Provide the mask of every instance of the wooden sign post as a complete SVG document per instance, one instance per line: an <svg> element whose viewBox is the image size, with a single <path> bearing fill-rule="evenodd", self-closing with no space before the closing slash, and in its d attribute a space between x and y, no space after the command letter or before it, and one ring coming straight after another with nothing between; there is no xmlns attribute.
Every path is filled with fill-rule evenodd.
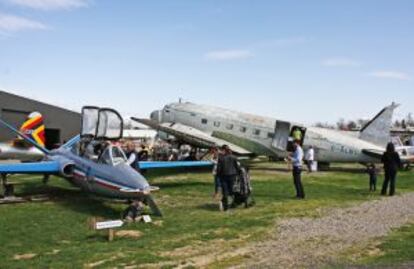
<svg viewBox="0 0 414 269"><path fill-rule="evenodd" d="M103 230L107 229L108 231L108 241L113 241L115 234L114 228L118 228L122 226L124 224L122 220L118 220L102 221L97 221L97 219L96 218L92 218L90 221L90 227L95 230Z"/></svg>

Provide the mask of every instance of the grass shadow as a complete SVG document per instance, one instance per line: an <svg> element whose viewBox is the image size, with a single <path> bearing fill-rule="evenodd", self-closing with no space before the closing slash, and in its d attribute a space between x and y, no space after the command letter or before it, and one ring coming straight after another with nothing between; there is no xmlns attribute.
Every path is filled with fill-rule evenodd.
<svg viewBox="0 0 414 269"><path fill-rule="evenodd" d="M217 203L206 203L199 205L195 208L207 211L212 211L217 212L219 211L219 207Z"/></svg>

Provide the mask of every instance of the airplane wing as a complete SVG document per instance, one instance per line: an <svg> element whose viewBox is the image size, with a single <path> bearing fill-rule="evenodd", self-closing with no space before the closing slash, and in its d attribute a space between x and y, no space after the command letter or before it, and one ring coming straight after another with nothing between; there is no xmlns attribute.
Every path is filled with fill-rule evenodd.
<svg viewBox="0 0 414 269"><path fill-rule="evenodd" d="M384 151L373 149L363 149L362 152L367 155L371 157L372 157L376 158L381 159L382 155L383 155Z"/></svg>
<svg viewBox="0 0 414 269"><path fill-rule="evenodd" d="M374 158L381 159L382 155L383 155L384 151L371 149L363 149L362 152L367 155ZM400 158L402 163L413 163L414 161L414 156L412 155L403 155L400 153L399 152Z"/></svg>
<svg viewBox="0 0 414 269"><path fill-rule="evenodd" d="M206 148L219 147L223 145L228 145L233 152L239 155L251 155L253 153L243 148L228 142L228 141L214 137L202 131L189 126L178 123L158 123L152 120L147 119L143 119L132 117L131 119L153 128L171 135L191 145L199 147Z"/></svg>
<svg viewBox="0 0 414 269"><path fill-rule="evenodd" d="M54 161L46 161L44 162L21 163L0 164L0 174L31 174L35 173L42 174L51 174L58 173L60 168L60 166L58 162Z"/></svg>
<svg viewBox="0 0 414 269"><path fill-rule="evenodd" d="M140 169L150 169L169 168L190 167L208 167L213 165L213 163L209 161L140 161L139 164Z"/></svg>

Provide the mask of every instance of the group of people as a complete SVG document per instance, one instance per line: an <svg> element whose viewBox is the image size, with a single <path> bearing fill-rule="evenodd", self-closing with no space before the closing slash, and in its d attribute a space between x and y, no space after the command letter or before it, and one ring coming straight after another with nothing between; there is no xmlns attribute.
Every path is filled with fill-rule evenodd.
<svg viewBox="0 0 414 269"><path fill-rule="evenodd" d="M241 166L237 159L227 145L223 145L220 149L216 148L214 150L214 165L213 170L215 190L214 196L217 197L221 194L220 210L226 211L230 208L233 208L243 204L247 207L252 206L254 202L251 197L251 193L252 189L250 183L250 177L248 169ZM229 198L233 199L229 205Z"/></svg>
<svg viewBox="0 0 414 269"><path fill-rule="evenodd" d="M381 159L384 169L384 181L382 186L381 195L386 195L389 188L388 194L391 196L395 194L396 178L398 170L402 165L399 155L395 150L395 145L391 142L387 144L386 150L383 154ZM294 184L296 192L296 199L305 199L305 194L301 178L302 168L302 162L304 158L304 153L299 140L295 140L293 144L293 152L288 157L289 161L291 162L293 167L292 171ZM378 171L374 163L367 166L367 172L370 178L369 183L369 191L376 191L376 186ZM314 159L314 151L312 147L310 147L305 158L307 163L309 172L311 172Z"/></svg>
<svg viewBox="0 0 414 269"><path fill-rule="evenodd" d="M142 148L138 151L136 150L136 146L134 142L132 141L127 141L123 146L123 148L127 158L127 164L128 164L133 168L138 171L142 173L143 171L140 170L139 166L139 162L143 161L147 161L149 157L149 153L145 145L143 144L139 147Z"/></svg>
<svg viewBox="0 0 414 269"><path fill-rule="evenodd" d="M386 152L382 156L381 161L384 167L384 180L381 191L381 195L386 195L389 188L388 194L392 197L395 193L396 183L396 178L398 170L402 165L399 154L395 150L395 145L391 142L387 144ZM376 184L377 180L378 170L374 164L370 164L367 168L367 172L369 175L369 191L376 191Z"/></svg>

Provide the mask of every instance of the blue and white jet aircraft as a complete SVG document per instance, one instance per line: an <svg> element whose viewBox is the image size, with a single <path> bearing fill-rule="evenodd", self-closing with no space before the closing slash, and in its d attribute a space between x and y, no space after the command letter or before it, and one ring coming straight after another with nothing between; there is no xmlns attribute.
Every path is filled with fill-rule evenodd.
<svg viewBox="0 0 414 269"><path fill-rule="evenodd" d="M122 138L123 122L121 117L115 110L88 106L82 109L82 127L81 134L75 137L57 149L48 150L0 118L0 124L22 138L45 154L45 158L40 162L0 164L0 173L5 179L7 174L32 174L55 175L61 176L76 186L87 192L110 198L136 200L145 200L149 205L155 214L161 214L153 200L150 194L159 188L150 185L144 177L138 171L127 164L125 154L121 148L109 142ZM211 162L205 161L183 162L155 162L147 161L139 163L140 169L145 169L204 166L210 166Z"/></svg>

